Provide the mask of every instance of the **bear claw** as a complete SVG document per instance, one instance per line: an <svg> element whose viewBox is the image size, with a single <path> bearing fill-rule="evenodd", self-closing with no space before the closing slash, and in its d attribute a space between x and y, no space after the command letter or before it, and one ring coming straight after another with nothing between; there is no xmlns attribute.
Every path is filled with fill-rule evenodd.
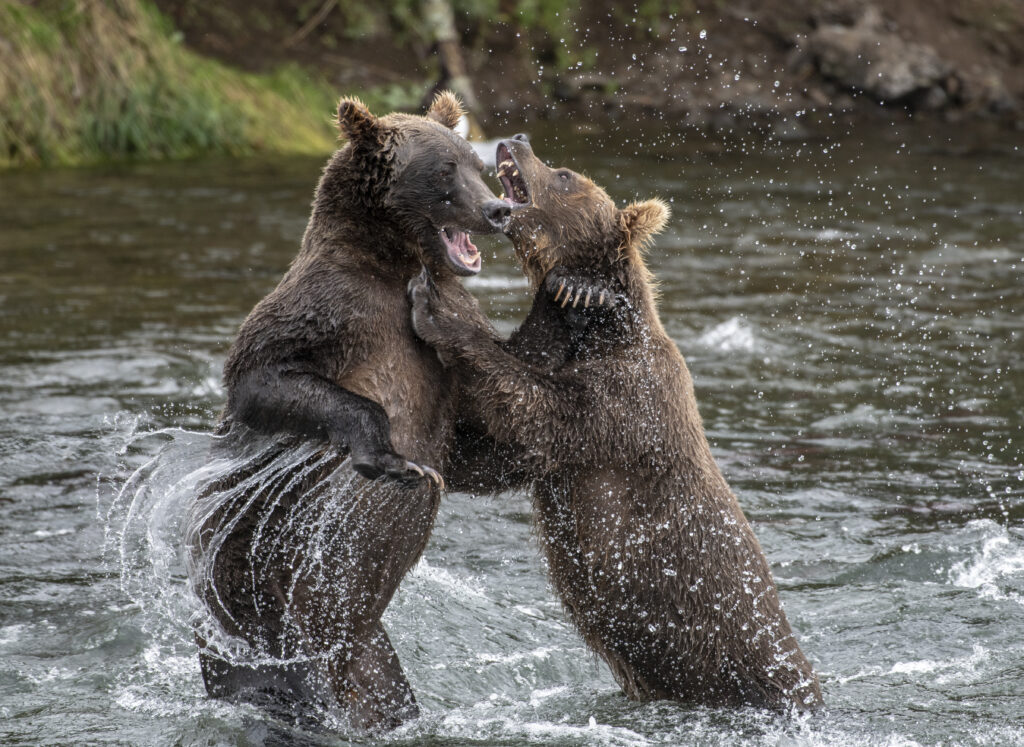
<svg viewBox="0 0 1024 747"><path fill-rule="evenodd" d="M426 477L441 490L444 490L445 486L443 478L437 471L430 467L425 465L419 465L413 462L406 460L406 469L416 473L421 477Z"/></svg>
<svg viewBox="0 0 1024 747"><path fill-rule="evenodd" d="M560 270L554 270L548 276L545 283L549 291L555 291L553 300L563 308L571 302L573 307L577 308L580 301L583 300L583 308L588 308L592 305L614 307L620 299L620 295L609 289L602 286L600 282L593 283L584 279L577 282L575 278L564 278ZM571 285L569 279L575 280Z"/></svg>

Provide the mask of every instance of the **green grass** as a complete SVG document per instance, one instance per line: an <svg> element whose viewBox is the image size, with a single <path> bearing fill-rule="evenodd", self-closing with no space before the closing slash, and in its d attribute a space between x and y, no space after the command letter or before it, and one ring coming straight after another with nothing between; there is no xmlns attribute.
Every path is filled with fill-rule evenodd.
<svg viewBox="0 0 1024 747"><path fill-rule="evenodd" d="M206 153L245 154L257 152L296 153L324 153L336 146L336 132L330 123L338 92L294 66L266 75L247 74L189 52L164 18L144 0L40 0L31 4L8 0L0 2L0 168L30 164L78 164L125 158L182 158ZM396 92L382 92L386 98L395 98Z"/></svg>

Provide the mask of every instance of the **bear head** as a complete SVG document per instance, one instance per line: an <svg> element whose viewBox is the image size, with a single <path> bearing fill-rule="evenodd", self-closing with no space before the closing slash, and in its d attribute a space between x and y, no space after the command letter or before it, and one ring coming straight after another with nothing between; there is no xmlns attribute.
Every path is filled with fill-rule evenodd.
<svg viewBox="0 0 1024 747"><path fill-rule="evenodd" d="M365 211L368 220L399 235L422 264L435 271L445 267L457 275L473 275L481 269L481 255L469 236L473 233L493 233L503 228L511 209L495 196L482 180L483 163L466 140L453 131L464 111L458 99L450 91L437 95L426 116L395 113L376 118L358 98L343 98L338 105L337 126L349 144L335 155L336 171L344 176L337 188L328 191L341 201L356 202L355 209ZM333 166L329 166L321 185L322 191Z"/></svg>
<svg viewBox="0 0 1024 747"><path fill-rule="evenodd" d="M619 210L605 191L589 179L569 169L548 167L534 153L525 136L517 135L498 144L496 156L498 175L504 190L504 199L512 206L512 214L505 231L513 241L517 257L531 283L537 287L550 271L556 268L581 275L618 281L619 288L628 290L631 276L649 285L649 278L642 259L642 249L665 225L669 216L669 208L660 198L637 202Z"/></svg>

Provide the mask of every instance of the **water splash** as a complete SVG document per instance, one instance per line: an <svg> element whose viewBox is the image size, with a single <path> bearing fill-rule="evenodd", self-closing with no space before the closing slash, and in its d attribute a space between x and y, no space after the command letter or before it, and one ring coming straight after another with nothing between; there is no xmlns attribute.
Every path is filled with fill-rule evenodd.
<svg viewBox="0 0 1024 747"><path fill-rule="evenodd" d="M120 451L126 469L142 455L149 454L148 459L129 473L105 511L104 560L120 577L122 589L142 611L147 625L157 622L160 633L192 642L192 620L200 614L198 600L187 588L187 568L182 537L184 525L198 486L208 472L208 456L214 440L210 435L170 428L140 433L130 432Z"/></svg>
<svg viewBox="0 0 1024 747"><path fill-rule="evenodd" d="M954 586L977 589L980 597L997 601L1012 600L1024 606L1024 550L1024 542L1019 535L989 519L969 521L967 530L984 532L981 546L973 551L971 556L955 563L948 572L949 583Z"/></svg>
<svg viewBox="0 0 1024 747"><path fill-rule="evenodd" d="M284 610L284 623L290 638L299 635L290 618L292 596L297 578L318 588L329 581L323 562L327 550L344 553L344 545L358 546L362 524L345 521L366 501L368 482L353 489L354 474L346 460L310 441L286 440L246 432L241 438L170 428L131 435L122 451L126 456L146 452L151 456L126 477L106 511L105 557L119 574L122 590L139 606L149 632L179 652L183 645L194 651L196 635L221 656L237 664L255 665L309 660L294 647L287 657L256 649L224 626L235 622L216 582L217 558L245 521L251 559L247 588L254 611L259 615L261 600L255 592L283 561L292 580ZM387 510L392 501L378 491L370 519ZM281 499L300 484L303 500L287 502ZM341 525L351 542L336 543ZM368 524L365 510L358 518Z"/></svg>

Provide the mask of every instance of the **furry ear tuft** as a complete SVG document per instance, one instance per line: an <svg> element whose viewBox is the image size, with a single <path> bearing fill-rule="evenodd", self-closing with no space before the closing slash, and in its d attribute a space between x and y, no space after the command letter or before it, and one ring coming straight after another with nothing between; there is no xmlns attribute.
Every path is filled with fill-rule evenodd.
<svg viewBox="0 0 1024 747"><path fill-rule="evenodd" d="M340 132L350 140L365 140L374 135L377 124L377 120L362 101L355 97L343 97L339 103L337 113L337 122Z"/></svg>
<svg viewBox="0 0 1024 747"><path fill-rule="evenodd" d="M425 116L453 130L465 112L461 102L455 93L448 89L437 94Z"/></svg>
<svg viewBox="0 0 1024 747"><path fill-rule="evenodd" d="M627 245L642 246L663 230L670 216L670 210L666 202L659 198L654 198L641 202L634 202L619 212L619 223L626 236Z"/></svg>

